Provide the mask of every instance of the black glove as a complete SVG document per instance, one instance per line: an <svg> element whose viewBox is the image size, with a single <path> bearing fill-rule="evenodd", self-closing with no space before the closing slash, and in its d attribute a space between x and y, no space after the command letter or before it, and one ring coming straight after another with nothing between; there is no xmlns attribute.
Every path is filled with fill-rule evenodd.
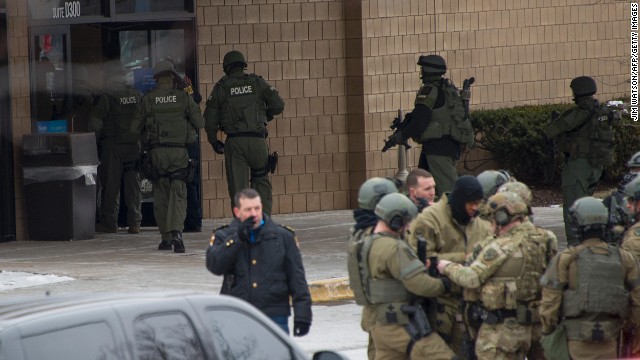
<svg viewBox="0 0 640 360"><path fill-rule="evenodd" d="M310 327L310 323L299 321L294 321L294 330L293 332L294 336L299 337L308 334Z"/></svg>
<svg viewBox="0 0 640 360"><path fill-rule="evenodd" d="M438 279L440 279L444 287L444 293L446 294L451 292L452 283L451 280L445 277L442 277Z"/></svg>
<svg viewBox="0 0 640 360"><path fill-rule="evenodd" d="M212 145L214 152L216 152L218 154L224 154L224 144L223 142L219 140L215 140L213 144Z"/></svg>
<svg viewBox="0 0 640 360"><path fill-rule="evenodd" d="M243 241L247 241L247 243L250 239L250 233L254 225L254 217L252 216L243 221L238 226L238 238Z"/></svg>

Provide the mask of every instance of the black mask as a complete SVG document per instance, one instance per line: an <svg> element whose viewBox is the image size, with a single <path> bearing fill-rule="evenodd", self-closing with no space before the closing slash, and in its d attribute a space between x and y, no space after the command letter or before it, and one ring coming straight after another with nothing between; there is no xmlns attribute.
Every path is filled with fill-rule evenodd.
<svg viewBox="0 0 640 360"><path fill-rule="evenodd" d="M457 179L449 196L449 205L452 211L452 215L455 220L462 225L466 225L471 221L472 217L467 214L465 207L465 203L481 200L484 196L482 187L478 180L474 176L464 175Z"/></svg>

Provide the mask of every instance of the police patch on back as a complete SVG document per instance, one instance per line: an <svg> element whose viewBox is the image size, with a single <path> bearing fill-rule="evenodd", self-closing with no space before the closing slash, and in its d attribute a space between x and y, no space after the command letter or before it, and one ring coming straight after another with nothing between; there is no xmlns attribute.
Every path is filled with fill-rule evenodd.
<svg viewBox="0 0 640 360"><path fill-rule="evenodd" d="M234 86L229 89L229 96L251 95L255 94L255 87L252 85L244 85L240 86Z"/></svg>

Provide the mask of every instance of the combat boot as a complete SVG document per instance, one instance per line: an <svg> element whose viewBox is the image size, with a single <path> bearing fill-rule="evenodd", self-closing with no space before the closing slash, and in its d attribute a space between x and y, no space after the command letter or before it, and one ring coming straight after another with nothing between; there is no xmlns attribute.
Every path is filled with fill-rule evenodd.
<svg viewBox="0 0 640 360"><path fill-rule="evenodd" d="M118 229L117 227L111 228L105 226L101 223L97 223L95 227L95 232L100 233L118 233Z"/></svg>
<svg viewBox="0 0 640 360"><path fill-rule="evenodd" d="M139 234L140 232L140 227L139 225L135 225L133 226L129 226L128 231L126 231L130 234Z"/></svg>
<svg viewBox="0 0 640 360"><path fill-rule="evenodd" d="M160 242L158 246L158 250L172 250L172 246L170 241L164 241L164 240Z"/></svg>
<svg viewBox="0 0 640 360"><path fill-rule="evenodd" d="M182 233L178 231L174 230L175 231L171 231L172 235L171 244L175 253L184 253L185 249L182 238Z"/></svg>

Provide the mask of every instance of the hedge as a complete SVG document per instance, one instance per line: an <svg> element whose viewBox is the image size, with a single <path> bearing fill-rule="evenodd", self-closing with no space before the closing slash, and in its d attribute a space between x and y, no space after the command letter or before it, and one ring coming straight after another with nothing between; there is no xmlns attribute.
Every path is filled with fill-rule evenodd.
<svg viewBox="0 0 640 360"><path fill-rule="evenodd" d="M544 129L550 120L552 111L562 112L574 106L574 104L562 103L535 106L531 105L489 110L477 110L471 112L472 123L476 131L476 138L477 146L492 153L500 168L508 170L518 179L528 184L535 185L546 183L560 186L563 155L556 151L556 163L550 166L551 159L546 150L546 145L542 134ZM624 166L628 160L635 152L640 151L640 124L632 121L627 115L623 114L622 120L614 124L616 151L616 159L613 165L605 169L602 181L617 182L627 170ZM554 167L553 177L544 177L546 166L549 174Z"/></svg>

